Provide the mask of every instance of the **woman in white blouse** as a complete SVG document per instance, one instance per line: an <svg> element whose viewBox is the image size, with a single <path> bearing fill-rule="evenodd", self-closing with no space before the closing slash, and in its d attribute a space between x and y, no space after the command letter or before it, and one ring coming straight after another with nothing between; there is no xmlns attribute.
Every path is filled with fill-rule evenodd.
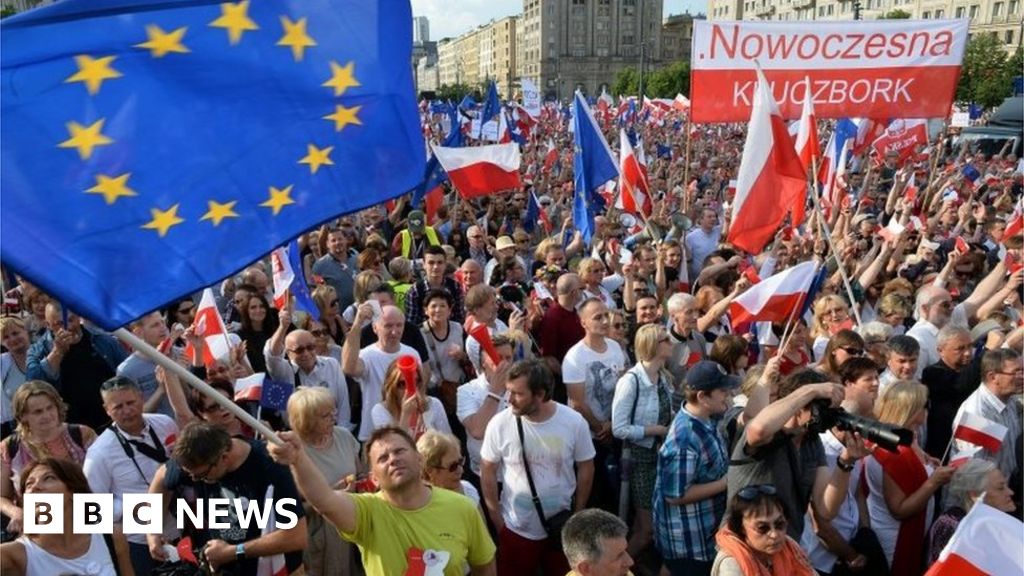
<svg viewBox="0 0 1024 576"><path fill-rule="evenodd" d="M406 383L402 372L398 367L403 358L400 357L391 363L386 373L382 393L383 400L375 405L370 412L374 430L391 425L396 425L406 428L415 439L429 429L436 430L450 434L451 431L444 408L440 400L426 395L426 388L420 370L415 370L416 384L416 394L406 398Z"/></svg>

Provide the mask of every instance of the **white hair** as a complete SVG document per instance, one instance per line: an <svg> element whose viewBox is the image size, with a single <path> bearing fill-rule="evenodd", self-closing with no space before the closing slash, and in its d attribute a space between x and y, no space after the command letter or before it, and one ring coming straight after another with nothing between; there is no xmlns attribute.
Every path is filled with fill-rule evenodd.
<svg viewBox="0 0 1024 576"><path fill-rule="evenodd" d="M666 306L669 314L673 315L683 309L685 306L694 304L696 300L694 296L690 294L681 292L677 292L668 299Z"/></svg>

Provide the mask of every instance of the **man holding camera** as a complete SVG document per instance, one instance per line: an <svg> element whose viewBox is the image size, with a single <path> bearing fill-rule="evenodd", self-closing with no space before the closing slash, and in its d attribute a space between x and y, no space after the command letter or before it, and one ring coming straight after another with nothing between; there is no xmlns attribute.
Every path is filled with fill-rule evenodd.
<svg viewBox="0 0 1024 576"><path fill-rule="evenodd" d="M748 485L771 484L777 487L789 521L788 535L799 541L804 527L804 514L809 503L824 520L835 518L848 494L850 475L856 461L869 453L859 435L850 435L837 459L835 472L831 472L825 459L825 452L818 434L808 434L807 426L812 419L810 405L813 401L823 399L835 408L845 399L842 385L828 382L826 377L812 370L804 370L790 375L780 383L778 393L779 399L763 409L741 432L733 452L728 475L729 501L740 490Z"/></svg>

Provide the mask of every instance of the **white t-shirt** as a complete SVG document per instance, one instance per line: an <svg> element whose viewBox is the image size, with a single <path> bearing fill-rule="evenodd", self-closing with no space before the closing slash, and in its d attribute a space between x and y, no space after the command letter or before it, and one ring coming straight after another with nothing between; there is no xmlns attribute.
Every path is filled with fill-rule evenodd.
<svg viewBox="0 0 1024 576"><path fill-rule="evenodd" d="M451 430L442 404L439 399L432 397L428 397L428 406L426 411L422 415L423 421L426 429L435 430L451 435ZM396 424L391 414L382 402L379 402L373 406L371 411L373 430Z"/></svg>
<svg viewBox="0 0 1024 576"><path fill-rule="evenodd" d="M582 383L585 387L585 398L588 406L598 420L608 422L611 418L611 410L615 387L625 368L626 359L620 345L610 338L605 338L607 349L603 352L597 352L591 348L582 340L569 349L564 358L562 365L562 377L567 386Z"/></svg>
<svg viewBox="0 0 1024 576"><path fill-rule="evenodd" d="M576 486L575 463L594 459L595 451L587 423L579 413L561 404L556 404L555 414L544 422L533 422L525 418L521 419L532 476L545 514L549 518L559 512L570 509ZM509 409L497 414L488 424L481 449L482 460L501 465L500 477L503 483L501 498L502 517L507 527L520 536L533 540L541 540L547 537L534 506L523 462L523 449L517 431L515 414Z"/></svg>
<svg viewBox="0 0 1024 576"><path fill-rule="evenodd" d="M457 388L457 401L456 414L459 421L464 424L466 420L476 414L487 400L488 386L485 376L481 375L475 379ZM478 476L480 472L480 453L482 441L474 438L467 432L466 441L469 458L470 468ZM502 392L502 398L497 407L496 414L508 407L507 398L507 393Z"/></svg>
<svg viewBox="0 0 1024 576"><path fill-rule="evenodd" d="M359 357L364 365L364 372L357 377L360 383L362 394L362 402L361 419L358 437L360 441L368 440L374 429L373 423L372 410L375 405L382 401L382 390L385 376L390 365L399 357L403 355L410 355L414 357L419 365L419 355L414 349L404 344L400 344L398 351L392 353L384 352L376 342L360 350Z"/></svg>

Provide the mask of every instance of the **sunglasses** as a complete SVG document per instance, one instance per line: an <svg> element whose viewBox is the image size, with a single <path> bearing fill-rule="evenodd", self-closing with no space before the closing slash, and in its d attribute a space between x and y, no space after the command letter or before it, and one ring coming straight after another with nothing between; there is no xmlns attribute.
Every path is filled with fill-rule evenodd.
<svg viewBox="0 0 1024 576"><path fill-rule="evenodd" d="M289 349L288 351L297 355L307 352L311 352L311 353L315 351L315 344L307 344L309 345L298 346L292 349Z"/></svg>
<svg viewBox="0 0 1024 576"><path fill-rule="evenodd" d="M785 533L788 524L785 518L780 518L771 523L767 522L756 522L753 527L754 532L762 536L766 536L773 530L780 533Z"/></svg>
<svg viewBox="0 0 1024 576"><path fill-rule="evenodd" d="M762 495L773 496L777 494L777 490L774 485L766 484L762 484L758 485L751 485L744 488L737 492L736 496L748 502L755 499L757 496Z"/></svg>
<svg viewBox="0 0 1024 576"><path fill-rule="evenodd" d="M625 328L625 323L612 323L611 327L617 330L620 330Z"/></svg>
<svg viewBox="0 0 1024 576"><path fill-rule="evenodd" d="M844 351L848 354L854 356L860 356L865 353L863 349L855 347L840 347L840 349Z"/></svg>
<svg viewBox="0 0 1024 576"><path fill-rule="evenodd" d="M442 465L436 467L437 469L446 470L450 473L454 473L465 465L465 458L464 456L446 466Z"/></svg>

